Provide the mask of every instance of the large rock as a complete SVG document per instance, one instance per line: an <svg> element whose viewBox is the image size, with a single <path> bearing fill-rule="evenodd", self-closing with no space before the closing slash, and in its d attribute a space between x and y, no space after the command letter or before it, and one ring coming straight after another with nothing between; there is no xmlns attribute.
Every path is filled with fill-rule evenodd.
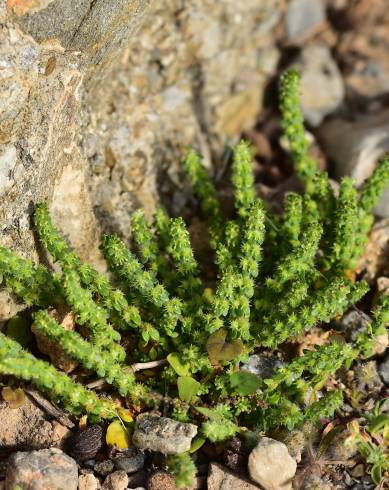
<svg viewBox="0 0 389 490"><path fill-rule="evenodd" d="M297 466L295 459L291 457L285 444L276 440L266 437L262 437L257 445L250 454L249 459L248 466L250 477L265 490L292 490L292 481L295 475Z"/></svg>
<svg viewBox="0 0 389 490"><path fill-rule="evenodd" d="M76 462L59 449L44 449L39 451L23 452L14 453L9 460L6 478L6 490L15 490L18 486L24 490L77 490L78 486L78 471Z"/></svg>
<svg viewBox="0 0 389 490"><path fill-rule="evenodd" d="M135 425L134 433L132 438L134 445L141 449L148 449L166 454L174 454L186 452L190 449L192 439L197 434L197 427L193 424L177 422L169 418L146 414L142 414L137 417Z"/></svg>
<svg viewBox="0 0 389 490"><path fill-rule="evenodd" d="M275 71L278 57L273 30L280 17L282 0L226 0L222 2L167 0L158 1L134 0L0 0L0 51L1 67L0 90L0 200L1 244L11 247L27 257L37 259L34 238L30 229L30 219L35 203L45 200L49 203L55 222L82 257L103 268L97 248L100 228L113 229L127 236L130 232L128 215L135 207L145 206L149 214L153 211L161 193L171 193L179 208L187 199L178 163L187 144L195 143L204 154L209 166L211 153L220 150L229 138L236 138L242 130L251 126L262 106L262 97L267 80ZM9 297L0 298L0 321L14 314ZM164 177L160 186L156 175Z"/></svg>

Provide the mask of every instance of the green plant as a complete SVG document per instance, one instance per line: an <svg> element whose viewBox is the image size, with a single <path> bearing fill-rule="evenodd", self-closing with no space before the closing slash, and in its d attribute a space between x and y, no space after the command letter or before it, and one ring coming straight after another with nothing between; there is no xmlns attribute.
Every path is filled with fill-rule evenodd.
<svg viewBox="0 0 389 490"><path fill-rule="evenodd" d="M191 149L184 162L186 172L200 201L204 218L208 225L210 246L215 256L215 268L209 271L205 287L185 222L180 218L169 218L161 208L150 224L139 210L132 217L135 253L116 235L103 236L101 248L118 284L115 288L107 278L79 259L53 225L46 204L37 205L35 216L35 228L42 243L62 271L54 274L42 265L37 266L0 246L0 272L5 286L33 308L33 320L37 331L56 342L90 374L94 373L116 388L129 406L143 409L161 403L161 394L170 401L170 415L176 419L201 424L200 435L212 441L222 441L248 428L266 432L276 427L290 428L331 416L342 404L342 392L329 391L316 400L315 395L342 365L349 365L358 357L371 355L374 336L383 332L389 319L389 297L383 297L376 309L371 325L351 344L334 341L293 359L268 379L261 379L240 368L251 353L276 349L319 323L328 324L364 296L369 287L362 281L354 282L348 278L360 255L373 219L372 211L389 178L389 159L383 160L359 194L350 178L344 178L336 197L326 174L319 170L309 154L298 97L298 73L289 70L281 79L281 102L282 124L296 169L306 188L304 195L287 194L284 216L273 215L255 192L250 145L243 141L235 147L231 171L235 200L235 213L228 221L223 215L212 180L202 165L200 157ZM0 373L31 381L76 415L84 411L94 418L112 418L116 416L113 403L82 387L44 361L39 361L14 341L0 333ZM49 309L65 306L75 314L77 331L68 331L55 321ZM188 483L191 472L189 455L170 458L168 463L183 485ZM133 366L155 362L155 368L147 377ZM165 359L168 364L160 371L158 361Z"/></svg>

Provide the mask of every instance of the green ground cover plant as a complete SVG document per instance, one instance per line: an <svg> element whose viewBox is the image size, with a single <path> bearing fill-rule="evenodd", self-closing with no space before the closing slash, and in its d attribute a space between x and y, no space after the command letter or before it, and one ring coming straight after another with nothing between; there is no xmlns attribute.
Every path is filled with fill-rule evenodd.
<svg viewBox="0 0 389 490"><path fill-rule="evenodd" d="M101 249L113 276L112 281L79 259L53 224L45 204L37 205L34 216L35 230L41 243L58 266L56 273L41 265L37 265L0 246L0 275L4 286L30 307L35 330L55 342L89 374L105 380L135 414L169 401L169 416L181 421L189 421L199 426L199 436L194 443L197 448L206 439L216 443L247 430L267 433L276 428L293 428L329 417L342 406L342 391L325 389L326 382L338 369L372 353L374 337L383 333L389 320L389 296L381 297L372 313L372 323L352 344L337 339L297 357L285 358L285 363L269 378L263 379L241 368L251 353L278 354L287 342L292 342L315 326L328 324L363 298L369 288L365 282L351 279L373 223L372 211L389 180L389 158L383 160L360 191L347 176L335 192L328 177L310 156L299 101L299 74L291 69L281 78L280 103L283 130L298 176L304 184L304 193L287 193L283 215L272 214L255 190L250 147L244 140L234 148L231 172L235 209L234 216L224 217L215 187L198 154L191 149L184 160L185 171L201 204L202 217L208 225L209 243L214 255L214 269L204 276L204 268L193 251L187 226L182 218L171 218L160 208L150 223L140 209L132 215L133 250L117 235L102 236ZM0 375L32 383L76 417L86 413L92 422L119 417L117 403L77 382L45 361L37 358L12 337L0 333ZM194 470L189 454L169 458L169 466L182 485L187 485ZM76 331L65 330L54 318L52 310L64 307L75 314ZM134 364L164 360L146 373L132 368Z"/></svg>

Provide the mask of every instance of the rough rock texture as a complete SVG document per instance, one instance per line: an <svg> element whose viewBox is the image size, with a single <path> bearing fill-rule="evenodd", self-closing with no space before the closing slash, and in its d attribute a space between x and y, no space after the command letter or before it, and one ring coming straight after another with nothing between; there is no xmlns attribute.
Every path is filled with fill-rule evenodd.
<svg viewBox="0 0 389 490"><path fill-rule="evenodd" d="M134 432L132 439L134 445L141 449L148 449L166 454L175 454L185 452L190 449L191 441L198 431L195 425L187 423L181 423L165 417L160 417L156 415L142 414L137 417Z"/></svg>
<svg viewBox="0 0 389 490"><path fill-rule="evenodd" d="M27 397L24 403L21 407L14 409L10 408L6 402L0 402L0 449L14 450L46 448L56 444L60 444L61 440L70 432L56 421L51 422L47 420L46 414Z"/></svg>
<svg viewBox="0 0 389 490"><path fill-rule="evenodd" d="M103 484L102 489L103 490L124 490L127 488L128 482L128 477L125 471L123 471L119 470L114 472L109 475L108 475Z"/></svg>
<svg viewBox="0 0 389 490"><path fill-rule="evenodd" d="M207 486L208 490L255 490L259 488L258 486L243 479L237 476L225 468L221 465L214 463L212 463L209 468L209 472L207 482Z"/></svg>
<svg viewBox="0 0 389 490"><path fill-rule="evenodd" d="M295 460L291 457L285 444L270 438L262 437L257 445L250 454L249 459L248 466L250 477L257 483L266 490L291 490L293 477L295 476L297 465Z"/></svg>
<svg viewBox="0 0 389 490"><path fill-rule="evenodd" d="M147 484L147 490L177 490L177 487L175 483L175 478L171 475L163 471L158 470L150 475Z"/></svg>
<svg viewBox="0 0 389 490"><path fill-rule="evenodd" d="M127 473L133 473L143 469L145 461L145 457L144 453L133 447L131 447L124 451L115 457L113 461L116 469L125 471Z"/></svg>
<svg viewBox="0 0 389 490"><path fill-rule="evenodd" d="M6 481L6 490L14 490L18 486L24 490L77 490L78 484L78 472L76 462L71 458L58 449L44 449L39 451L23 452L14 453L10 458L7 470Z"/></svg>
<svg viewBox="0 0 389 490"><path fill-rule="evenodd" d="M160 193L171 192L177 208L185 203L178 163L183 147L194 142L206 156L208 165L212 152L219 151L227 140L252 124L261 107L264 88L278 61L273 30L280 17L281 0L248 0L244 2L197 0L193 2L166 0L155 2L148 0L34 0L0 0L0 90L3 95L0 101L0 243L13 248L27 257L37 259L34 239L30 229L30 218L36 201L48 201L56 223L81 255L102 268L101 259L97 250L99 225L129 234L128 212L141 205L152 211ZM0 302L0 321L14 314L6 294ZM163 176L163 185L158 186L158 176Z"/></svg>
<svg viewBox="0 0 389 490"><path fill-rule="evenodd" d="M89 473L89 474L80 475L78 481L78 490L98 490L100 483L94 475Z"/></svg>

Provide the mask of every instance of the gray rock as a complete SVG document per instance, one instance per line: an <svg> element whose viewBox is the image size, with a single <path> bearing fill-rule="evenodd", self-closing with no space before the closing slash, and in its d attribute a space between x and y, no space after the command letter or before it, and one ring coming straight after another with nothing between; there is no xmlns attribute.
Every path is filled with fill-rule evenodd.
<svg viewBox="0 0 389 490"><path fill-rule="evenodd" d="M156 415L142 414L137 417L133 436L132 440L134 445L141 449L148 449L165 454L175 454L184 452L190 450L191 441L198 431L195 425L187 423L181 423L165 417L161 417Z"/></svg>
<svg viewBox="0 0 389 490"><path fill-rule="evenodd" d="M43 449L43 450L27 452L18 452L11 455L7 469L6 482L6 490L13 490L18 486L24 490L77 490L78 486L78 471L76 462L59 449Z"/></svg>
<svg viewBox="0 0 389 490"><path fill-rule="evenodd" d="M370 393L377 393L382 389L383 385L377 367L377 361L368 361L366 362L356 362L354 368L354 375L358 390L367 394Z"/></svg>
<svg viewBox="0 0 389 490"><path fill-rule="evenodd" d="M237 476L225 468L221 465L216 463L211 463L209 468L209 472L207 480L207 486L208 490L255 490L259 488L252 483Z"/></svg>
<svg viewBox="0 0 389 490"><path fill-rule="evenodd" d="M286 445L276 440L266 437L262 437L255 448L251 452L249 457L248 466L250 477L257 483L266 490L292 490L292 481L296 473L297 463L290 455Z"/></svg>
<svg viewBox="0 0 389 490"><path fill-rule="evenodd" d="M378 372L382 380L386 386L389 386L389 352L388 352L384 359L379 363L378 368Z"/></svg>
<svg viewBox="0 0 389 490"><path fill-rule="evenodd" d="M361 332L365 332L372 321L370 317L361 311L357 310L351 310L343 316L341 320L337 323L337 327L345 333L346 339L353 342ZM387 331L385 333L375 338L372 355L379 355L384 353L388 347L389 341Z"/></svg>
<svg viewBox="0 0 389 490"><path fill-rule="evenodd" d="M364 180L371 175L380 158L389 151L389 110L385 110L373 115L364 115L356 121L348 121L338 118L324 124L319 131L320 142L329 158L334 162L334 176L338 179L347 174L356 180L357 185L361 185ZM389 189L387 189L375 211L378 216L389 217Z"/></svg>
<svg viewBox="0 0 389 490"><path fill-rule="evenodd" d="M290 42L300 41L313 32L325 19L325 9L322 0L293 0L288 3L286 13L286 25L287 37Z"/></svg>
<svg viewBox="0 0 389 490"><path fill-rule="evenodd" d="M246 364L242 365L241 369L252 373L264 379L272 377L275 373L277 369L283 367L284 363L276 357L270 357L259 354L255 354L250 356Z"/></svg>
<svg viewBox="0 0 389 490"><path fill-rule="evenodd" d="M104 476L109 474L110 473L114 470L114 464L112 460L108 459L97 463L94 466L94 471L100 475Z"/></svg>
<svg viewBox="0 0 389 490"><path fill-rule="evenodd" d="M125 471L127 473L133 473L143 469L145 461L145 457L144 453L140 451L136 448L131 447L118 455L120 456L115 457L113 461L116 469Z"/></svg>
<svg viewBox="0 0 389 490"><path fill-rule="evenodd" d="M301 105L306 121L313 126L318 126L327 115L332 113L339 107L343 100L345 91L342 77L328 47L323 44L314 43L306 46L301 52L295 64L302 74L301 83Z"/></svg>
<svg viewBox="0 0 389 490"><path fill-rule="evenodd" d="M114 472L107 476L103 484L102 489L103 490L124 490L127 488L128 482L128 477L125 471L123 471L119 470Z"/></svg>

